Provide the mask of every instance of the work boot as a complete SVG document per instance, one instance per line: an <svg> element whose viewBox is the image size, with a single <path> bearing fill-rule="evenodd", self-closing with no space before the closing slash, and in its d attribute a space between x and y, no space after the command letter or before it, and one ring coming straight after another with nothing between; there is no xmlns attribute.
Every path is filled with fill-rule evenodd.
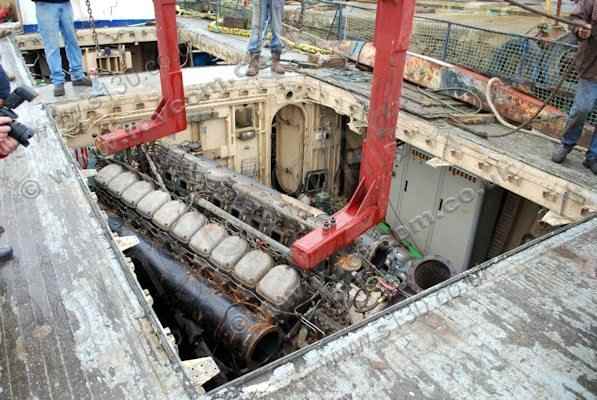
<svg viewBox="0 0 597 400"><path fill-rule="evenodd" d="M590 160L586 159L585 160L583 163L583 166L589 169L596 175L597 175L597 159Z"/></svg>
<svg viewBox="0 0 597 400"><path fill-rule="evenodd" d="M571 152L572 148L563 144L558 144L555 149L552 155L552 161L556 163L560 164L564 162L568 154Z"/></svg>
<svg viewBox="0 0 597 400"><path fill-rule="evenodd" d="M79 86L90 87L92 86L92 82L89 78L85 77L81 78L83 79L75 80L74 79L72 83L73 85L74 86Z"/></svg>
<svg viewBox="0 0 597 400"><path fill-rule="evenodd" d="M65 96L65 88L64 84L56 84L58 85L54 85L54 96L56 97L60 97Z"/></svg>
<svg viewBox="0 0 597 400"><path fill-rule="evenodd" d="M251 54L250 57L250 62L247 70L246 75L250 77L257 76L259 71L260 58L260 54Z"/></svg>
<svg viewBox="0 0 597 400"><path fill-rule="evenodd" d="M272 63L271 68L272 72L273 72L277 74L281 74L281 75L285 73L285 68L281 65L280 60L281 54L277 53L272 53Z"/></svg>

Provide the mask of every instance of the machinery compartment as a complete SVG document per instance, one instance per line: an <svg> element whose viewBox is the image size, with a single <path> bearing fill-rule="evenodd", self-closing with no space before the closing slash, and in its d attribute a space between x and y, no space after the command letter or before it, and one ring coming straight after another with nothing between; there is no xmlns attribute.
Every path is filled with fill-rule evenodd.
<svg viewBox="0 0 597 400"><path fill-rule="evenodd" d="M138 280L151 293L158 316L173 332L182 358L214 357L222 371L221 382L237 377L263 364L321 339L368 317L422 289L429 280L452 277L453 269L449 262L432 257L424 271L410 252L391 236L374 230L364 235L354 244L324 262L311 273L292 266L288 246L298 237L321 223L324 213L279 193L213 162L191 154L183 146L162 144L126 154L120 161L108 160L95 177L99 202L110 215L114 232L126 236L138 236L140 243L125 253L135 263Z"/></svg>

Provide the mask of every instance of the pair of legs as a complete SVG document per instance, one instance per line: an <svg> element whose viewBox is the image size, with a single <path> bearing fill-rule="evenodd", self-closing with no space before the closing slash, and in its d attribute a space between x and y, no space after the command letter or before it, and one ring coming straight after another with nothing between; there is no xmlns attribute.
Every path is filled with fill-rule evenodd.
<svg viewBox="0 0 597 400"><path fill-rule="evenodd" d="M248 52L250 56L250 64L246 75L252 76L257 75L259 67L259 59L264 39L267 34L268 26L271 26L272 38L270 48L272 55L272 71L283 75L284 71L280 64L280 58L282 51L282 43L281 39L284 4L284 0L253 0L252 31L248 46Z"/></svg>
<svg viewBox="0 0 597 400"><path fill-rule="evenodd" d="M273 54L281 54L282 50L281 34L282 30L282 20L284 5L284 0L253 0L252 31L251 37L249 41L248 50L249 54L260 54L262 48L264 37L266 36L268 26L271 26L272 36L270 49Z"/></svg>
<svg viewBox="0 0 597 400"><path fill-rule="evenodd" d="M64 84L65 80L65 76L62 65L60 34L61 33L64 40L67 56L69 63L70 73L72 81L80 81L84 80L85 76L83 69L82 51L79 46L74 24L73 11L70 2L60 3L36 2L36 9L39 31L44 45L45 55L51 74L52 83L56 86L60 86Z"/></svg>
<svg viewBox="0 0 597 400"><path fill-rule="evenodd" d="M594 110L597 103L597 81L587 80L581 79L579 82L573 107L570 111L566 128L561 144L554 154L553 160L556 162L563 162L566 156L573 148L577 143L583 132L584 127L590 113ZM597 131L595 131L592 138L586 157L585 165L593 169L591 165L597 163Z"/></svg>

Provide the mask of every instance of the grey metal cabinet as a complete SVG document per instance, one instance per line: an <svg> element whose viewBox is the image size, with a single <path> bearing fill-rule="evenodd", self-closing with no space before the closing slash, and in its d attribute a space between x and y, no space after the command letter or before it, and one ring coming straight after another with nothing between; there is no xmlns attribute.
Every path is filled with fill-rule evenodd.
<svg viewBox="0 0 597 400"><path fill-rule="evenodd" d="M411 146L405 144L399 147L398 154L394 167L394 174L391 191L390 202L386 220L395 233L410 240L425 254L440 255L451 261L459 272L469 267L480 215L485 193L482 180L457 168L449 166L433 167L428 164L431 156Z"/></svg>

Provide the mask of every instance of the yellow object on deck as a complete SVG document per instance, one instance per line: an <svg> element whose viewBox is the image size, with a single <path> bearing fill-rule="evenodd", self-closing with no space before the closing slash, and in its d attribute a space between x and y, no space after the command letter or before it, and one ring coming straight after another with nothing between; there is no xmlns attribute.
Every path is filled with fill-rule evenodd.
<svg viewBox="0 0 597 400"><path fill-rule="evenodd" d="M327 55L332 54L332 51L304 43L297 43L283 37L282 39L287 46L295 50L310 54L318 54ZM251 31L246 29L236 28L231 28L223 26L218 24L217 21L214 21L208 25L208 29L210 32L227 34L232 35L244 37L251 37ZM269 34L268 38L272 36Z"/></svg>
<svg viewBox="0 0 597 400"><path fill-rule="evenodd" d="M217 21L213 21L208 25L208 29L210 32L221 33L238 36L247 37L251 37L251 31L246 29L236 28L231 28L223 26L218 24Z"/></svg>

